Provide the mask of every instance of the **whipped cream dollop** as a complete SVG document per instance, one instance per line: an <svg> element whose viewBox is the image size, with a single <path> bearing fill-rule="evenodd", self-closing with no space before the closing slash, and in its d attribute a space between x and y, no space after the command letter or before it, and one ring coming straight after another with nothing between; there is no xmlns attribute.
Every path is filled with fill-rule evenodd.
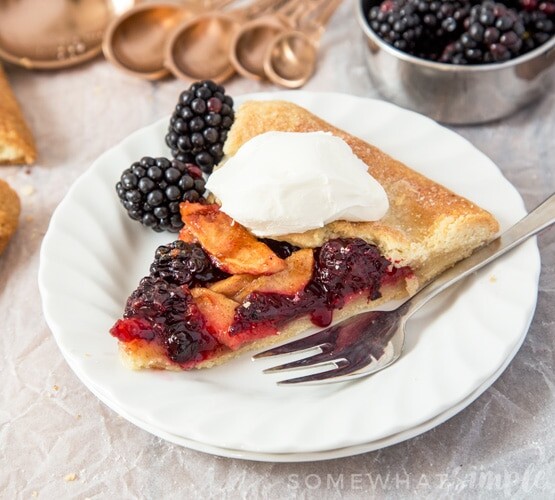
<svg viewBox="0 0 555 500"><path fill-rule="evenodd" d="M206 187L219 199L223 211L258 236L276 236L292 233L298 233L321 227L330 222L338 220L359 221L372 221L381 219L390 207L384 188L367 172L367 165L354 154L349 146L340 138L325 132L298 133L292 132L268 132L257 136L242 145L237 152L209 177Z"/></svg>

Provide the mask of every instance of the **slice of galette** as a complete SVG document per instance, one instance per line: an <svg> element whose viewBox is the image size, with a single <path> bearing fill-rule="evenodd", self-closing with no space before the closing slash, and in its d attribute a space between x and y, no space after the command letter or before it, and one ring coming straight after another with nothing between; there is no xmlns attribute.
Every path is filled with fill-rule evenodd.
<svg viewBox="0 0 555 500"><path fill-rule="evenodd" d="M159 248L149 274L128 299L123 317L110 330L118 340L123 361L132 369L153 368L177 370L215 366L247 350L265 347L295 335L314 325L324 327L334 321L415 292L421 285L492 238L499 228L493 215L416 172L367 143L336 128L295 104L277 101L251 101L239 108L225 145L226 161L206 184L214 192L217 203L207 204L183 202L180 209L184 227L175 243ZM352 163L342 145L330 145L338 140L365 165L362 172Z"/></svg>

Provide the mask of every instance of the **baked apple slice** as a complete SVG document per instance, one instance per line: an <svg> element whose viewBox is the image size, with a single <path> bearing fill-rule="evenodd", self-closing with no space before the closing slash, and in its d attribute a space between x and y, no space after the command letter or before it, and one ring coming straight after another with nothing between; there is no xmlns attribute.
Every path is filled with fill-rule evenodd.
<svg viewBox="0 0 555 500"><path fill-rule="evenodd" d="M237 274L239 275L234 275L209 285L208 288L214 292L222 294L229 298L233 299L239 292L257 278L253 275L243 274Z"/></svg>
<svg viewBox="0 0 555 500"><path fill-rule="evenodd" d="M197 241L193 234L188 230L187 226L183 226L183 227L179 232L179 234L178 239L186 243L196 243Z"/></svg>
<svg viewBox="0 0 555 500"><path fill-rule="evenodd" d="M239 304L223 295L206 288L192 288L191 292L194 302L205 319L208 331L222 344L233 349L228 332L234 320L235 310Z"/></svg>
<svg viewBox="0 0 555 500"><path fill-rule="evenodd" d="M265 324L255 329L248 329L241 331L230 333L233 329L231 328L235 321L236 308L240 305L239 304L223 295L206 288L195 288L191 290L191 294L195 303L206 322L206 326L211 335L221 344L232 350L237 350L246 343L275 334L277 334L277 330L273 325Z"/></svg>
<svg viewBox="0 0 555 500"><path fill-rule="evenodd" d="M255 279L245 286L237 293L233 297L237 302L241 302L246 299L249 294L253 292L276 293L283 295L292 296L304 289L312 277L314 265L314 253L312 249L303 249L295 252L285 260L287 266L284 270L269 276L262 276Z"/></svg>
<svg viewBox="0 0 555 500"><path fill-rule="evenodd" d="M232 275L241 274L262 275L273 274L283 270L286 266L285 261L277 256L268 246L261 242L244 227L236 222L226 214L220 211L219 206L215 204L205 205L194 203L185 202L180 205L182 219L191 235L198 240L207 253L213 258L215 264L222 270Z"/></svg>

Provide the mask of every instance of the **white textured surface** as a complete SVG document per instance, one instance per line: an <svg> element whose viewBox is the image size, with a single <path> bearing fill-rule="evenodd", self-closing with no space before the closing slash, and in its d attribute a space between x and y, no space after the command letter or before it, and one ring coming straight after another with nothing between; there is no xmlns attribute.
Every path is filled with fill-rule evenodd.
<svg viewBox="0 0 555 500"><path fill-rule="evenodd" d="M441 426L417 438L377 452L320 463L290 464L255 463L214 457L169 444L128 423L97 400L74 375L62 357L44 321L36 282L39 247L51 214L72 183L97 156L135 130L168 114L183 83L172 80L153 84L131 79L100 60L66 72L34 73L8 67L9 76L37 138L40 154L39 164L32 168L0 168L0 176L10 181L20 193L24 204L20 230L0 261L0 377L0 497L5 498L106 498L114 496L122 498L338 498L426 496L445 499L460 491L463 498L552 498L555 491L554 367L555 299L555 241L553 230L538 238L543 264L536 315L522 348L500 379L471 406ZM555 190L552 161L555 154L555 94L500 123L456 129L495 161L519 191L530 209ZM336 15L323 41L320 70L304 89L344 92L364 96L375 96L367 78L350 5L344 5ZM274 89L263 85L235 78L226 85L232 94Z"/></svg>

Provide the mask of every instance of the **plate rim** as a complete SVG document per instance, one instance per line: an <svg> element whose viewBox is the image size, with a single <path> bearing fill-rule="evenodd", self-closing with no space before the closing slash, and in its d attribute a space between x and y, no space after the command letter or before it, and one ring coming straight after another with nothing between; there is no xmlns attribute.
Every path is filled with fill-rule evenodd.
<svg viewBox="0 0 555 500"><path fill-rule="evenodd" d="M180 446L202 453L229 458L262 462L287 463L300 463L331 460L345 458L372 452L404 442L427 432L443 424L468 407L490 388L503 373L519 351L526 337L533 318L532 314L529 324L523 332L513 352L506 359L502 366L487 380L464 400L425 422L378 440L334 449L310 452L276 453L268 453L219 447L169 433L163 430L155 428L130 414L110 401L90 386L85 384L90 391L104 404L121 416L142 430L171 443ZM74 372L70 359L62 352L63 356ZM77 376L84 383L78 374Z"/></svg>

